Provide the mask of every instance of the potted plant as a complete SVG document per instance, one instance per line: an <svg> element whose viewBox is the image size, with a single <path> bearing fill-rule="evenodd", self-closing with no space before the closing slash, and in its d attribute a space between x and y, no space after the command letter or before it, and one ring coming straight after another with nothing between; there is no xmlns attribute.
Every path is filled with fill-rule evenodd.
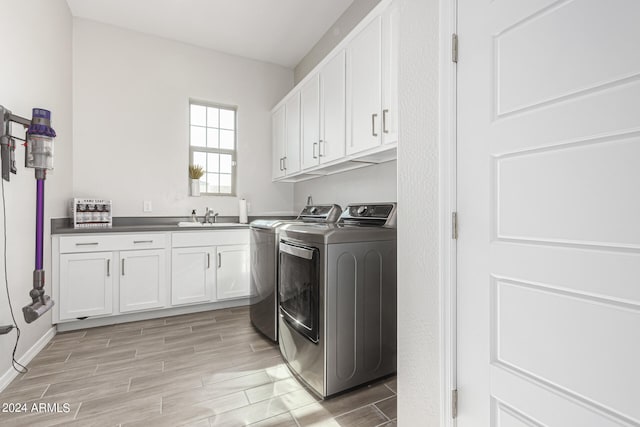
<svg viewBox="0 0 640 427"><path fill-rule="evenodd" d="M191 180L191 196L200 196L200 179L204 174L204 170L201 166L197 165L189 165L189 176Z"/></svg>

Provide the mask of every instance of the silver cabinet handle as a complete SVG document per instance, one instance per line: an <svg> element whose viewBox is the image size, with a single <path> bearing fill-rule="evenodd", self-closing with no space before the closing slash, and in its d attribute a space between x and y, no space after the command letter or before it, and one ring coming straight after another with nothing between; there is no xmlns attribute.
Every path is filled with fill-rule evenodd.
<svg viewBox="0 0 640 427"><path fill-rule="evenodd" d="M136 244L149 243L153 243L153 240L137 240L139 241L135 241L132 243Z"/></svg>
<svg viewBox="0 0 640 427"><path fill-rule="evenodd" d="M110 275L110 261L112 260L108 259L106 260L107 262L107 277L110 277L111 273Z"/></svg>
<svg viewBox="0 0 640 427"><path fill-rule="evenodd" d="M387 128L386 119L387 115L389 111L388 109L384 109L382 113L383 113L382 117L382 121L383 133L388 134L389 132Z"/></svg>
<svg viewBox="0 0 640 427"><path fill-rule="evenodd" d="M286 156L284 157L283 158L283 169L286 170L287 170L287 166L286 162L287 158Z"/></svg>
<svg viewBox="0 0 640 427"><path fill-rule="evenodd" d="M284 169L284 157L282 158L280 158L280 171L283 171Z"/></svg>
<svg viewBox="0 0 640 427"><path fill-rule="evenodd" d="M320 157L324 157L325 154L323 149L322 151L323 144L324 145L326 150L326 142L322 140L320 140L319 143L318 153Z"/></svg>
<svg viewBox="0 0 640 427"><path fill-rule="evenodd" d="M96 242L91 242L89 243L77 243L74 245L79 246L96 246L100 243Z"/></svg>
<svg viewBox="0 0 640 427"><path fill-rule="evenodd" d="M318 147L318 143L314 141L312 149L312 154L314 159L316 159L319 157L316 154L316 147Z"/></svg>
<svg viewBox="0 0 640 427"><path fill-rule="evenodd" d="M217 254L218 258L218 268L221 268L221 253L219 253Z"/></svg>
<svg viewBox="0 0 640 427"><path fill-rule="evenodd" d="M207 253L207 269L211 268L210 267L210 255L211 254Z"/></svg>
<svg viewBox="0 0 640 427"><path fill-rule="evenodd" d="M378 135L375 131L375 120L377 116L377 114L372 114L372 136L377 137Z"/></svg>
<svg viewBox="0 0 640 427"><path fill-rule="evenodd" d="M124 257L121 261L121 275L124 276L125 274L125 261Z"/></svg>

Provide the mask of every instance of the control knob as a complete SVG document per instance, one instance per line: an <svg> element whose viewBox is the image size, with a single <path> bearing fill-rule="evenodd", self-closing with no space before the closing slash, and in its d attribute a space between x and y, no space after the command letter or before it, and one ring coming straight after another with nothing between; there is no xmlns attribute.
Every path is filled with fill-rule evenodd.
<svg viewBox="0 0 640 427"><path fill-rule="evenodd" d="M310 212L313 216L314 215L318 212L318 208L314 206L315 207L311 207Z"/></svg>
<svg viewBox="0 0 640 427"><path fill-rule="evenodd" d="M360 206L357 210L357 214L360 215L362 215L366 213L368 209L367 206Z"/></svg>

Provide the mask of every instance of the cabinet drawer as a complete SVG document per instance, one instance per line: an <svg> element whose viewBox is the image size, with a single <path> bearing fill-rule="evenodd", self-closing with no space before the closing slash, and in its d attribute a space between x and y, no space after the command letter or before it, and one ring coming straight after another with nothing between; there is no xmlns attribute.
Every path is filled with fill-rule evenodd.
<svg viewBox="0 0 640 427"><path fill-rule="evenodd" d="M60 253L70 253L125 250L138 249L156 249L165 248L167 244L167 234L117 234L110 235L92 234L82 235L64 237L60 237Z"/></svg>
<svg viewBox="0 0 640 427"><path fill-rule="evenodd" d="M207 246L248 244L250 234L248 229L243 229L241 230L225 230L207 231L185 232L176 232L172 233L172 247L176 248L181 247Z"/></svg>

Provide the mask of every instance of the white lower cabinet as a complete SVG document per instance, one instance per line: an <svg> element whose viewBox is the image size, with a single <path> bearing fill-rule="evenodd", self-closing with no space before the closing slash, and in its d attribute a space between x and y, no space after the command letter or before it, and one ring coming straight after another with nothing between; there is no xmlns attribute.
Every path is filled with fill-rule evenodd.
<svg viewBox="0 0 640 427"><path fill-rule="evenodd" d="M216 273L214 261L216 257L216 252L214 247L188 247L186 248L173 248L172 254L171 305L177 305L207 302L212 299L215 286Z"/></svg>
<svg viewBox="0 0 640 427"><path fill-rule="evenodd" d="M53 253L52 296L56 302L53 319L55 323L91 317L107 318L132 313L165 309L175 306L195 305L239 298L247 298L249 294L249 229L145 234L105 233L85 233L67 236L53 236Z"/></svg>
<svg viewBox="0 0 640 427"><path fill-rule="evenodd" d="M68 320L90 316L108 315L113 312L112 296L113 292L113 278L114 256L113 252L95 252L91 253L60 254L60 265L59 272L60 276L59 299L57 303L59 307L59 316L61 320Z"/></svg>
<svg viewBox="0 0 640 427"><path fill-rule="evenodd" d="M119 279L120 313L166 307L166 287L167 289L165 250L161 249L151 250L121 251L119 257L120 275Z"/></svg>
<svg viewBox="0 0 640 427"><path fill-rule="evenodd" d="M249 245L231 245L217 247L217 272L216 295L219 300L249 296L250 291L249 287Z"/></svg>

